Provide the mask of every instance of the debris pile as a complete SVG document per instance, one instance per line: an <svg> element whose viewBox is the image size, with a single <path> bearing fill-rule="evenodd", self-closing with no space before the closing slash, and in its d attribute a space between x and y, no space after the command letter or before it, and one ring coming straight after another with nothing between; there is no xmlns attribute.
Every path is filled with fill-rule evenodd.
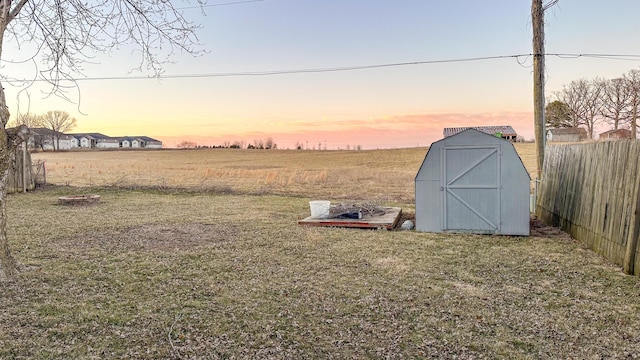
<svg viewBox="0 0 640 360"><path fill-rule="evenodd" d="M386 214L386 210L379 204L375 203L363 203L347 202L343 202L338 204L332 205L330 209L330 218L342 218L361 219L366 216L366 217L379 216Z"/></svg>

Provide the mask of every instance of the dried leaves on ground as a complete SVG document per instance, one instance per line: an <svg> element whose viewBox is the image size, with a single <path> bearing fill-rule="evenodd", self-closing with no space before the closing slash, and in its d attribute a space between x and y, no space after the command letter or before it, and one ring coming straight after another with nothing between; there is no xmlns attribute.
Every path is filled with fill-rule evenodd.
<svg viewBox="0 0 640 360"><path fill-rule="evenodd" d="M539 231L528 237L427 234L414 232L300 227L295 222L308 215L308 199L277 196L249 196L125 190L100 190L101 204L89 207L65 207L56 204L56 198L69 190L62 188L10 197L10 241L15 255L28 269L12 280L2 283L0 302L0 358L174 358L178 359L255 358L475 358L634 358L640 353L639 282L569 238Z"/></svg>

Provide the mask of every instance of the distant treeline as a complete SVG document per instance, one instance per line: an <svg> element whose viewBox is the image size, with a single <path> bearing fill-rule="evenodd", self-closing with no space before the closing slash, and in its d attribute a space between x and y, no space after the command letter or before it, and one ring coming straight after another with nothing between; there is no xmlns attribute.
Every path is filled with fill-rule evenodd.
<svg viewBox="0 0 640 360"><path fill-rule="evenodd" d="M177 144L177 148L182 149L222 149L226 148L233 149L280 149L272 137L268 137L260 140L253 140L252 144L244 141L233 141L235 142L226 141L219 145L200 145L192 141L183 141ZM310 147L308 142L296 142L294 149L299 150L327 150L326 141L323 143L319 143ZM346 145L346 148L338 148L338 150L362 150L362 145Z"/></svg>

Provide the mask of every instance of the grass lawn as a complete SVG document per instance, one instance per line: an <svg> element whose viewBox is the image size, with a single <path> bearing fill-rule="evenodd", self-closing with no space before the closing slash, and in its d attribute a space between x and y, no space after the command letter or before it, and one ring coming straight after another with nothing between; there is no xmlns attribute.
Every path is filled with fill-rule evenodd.
<svg viewBox="0 0 640 360"><path fill-rule="evenodd" d="M294 195L205 191L178 191L105 188L81 189L102 195L98 206L70 207L56 205L57 197L80 191L76 188L56 187L44 190L9 197L9 236L14 255L26 268L19 276L0 284L0 358L154 358L274 358L278 359L329 358L626 358L640 355L640 319L638 279L624 275L607 261L565 236L539 236L523 237L452 235L394 231L299 227L295 222L309 214L308 198Z"/></svg>

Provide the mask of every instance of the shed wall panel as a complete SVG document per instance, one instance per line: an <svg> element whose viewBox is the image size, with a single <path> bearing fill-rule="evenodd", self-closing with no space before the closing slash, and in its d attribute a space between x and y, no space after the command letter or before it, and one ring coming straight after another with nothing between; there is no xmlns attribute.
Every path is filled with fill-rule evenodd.
<svg viewBox="0 0 640 360"><path fill-rule="evenodd" d="M512 144L505 140L473 130L468 130L432 144L416 176L416 230L432 232L452 231L456 232L489 233L512 235L529 235L529 206L530 178L521 160Z"/></svg>
<svg viewBox="0 0 640 360"><path fill-rule="evenodd" d="M442 195L440 189L440 181L439 179L435 181L416 181L416 230L426 232L438 232L442 231Z"/></svg>

